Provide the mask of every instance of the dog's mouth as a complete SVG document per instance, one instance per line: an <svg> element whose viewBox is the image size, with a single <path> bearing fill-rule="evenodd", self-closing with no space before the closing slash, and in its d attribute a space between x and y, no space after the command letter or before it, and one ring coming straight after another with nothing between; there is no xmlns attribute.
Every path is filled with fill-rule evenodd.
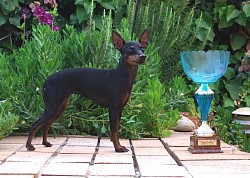
<svg viewBox="0 0 250 178"><path fill-rule="evenodd" d="M138 56L140 55L136 55L134 56L129 56L128 61L129 64L134 65L138 65L142 64L146 61L146 57L147 56L143 55Z"/></svg>
<svg viewBox="0 0 250 178"><path fill-rule="evenodd" d="M145 57L145 59L137 61L134 61L138 64L141 64L145 63L146 59Z"/></svg>

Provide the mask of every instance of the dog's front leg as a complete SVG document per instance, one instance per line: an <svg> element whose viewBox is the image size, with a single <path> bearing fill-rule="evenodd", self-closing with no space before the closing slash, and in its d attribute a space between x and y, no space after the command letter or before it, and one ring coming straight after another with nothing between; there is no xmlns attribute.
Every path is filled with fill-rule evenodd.
<svg viewBox="0 0 250 178"><path fill-rule="evenodd" d="M129 150L125 147L121 145L119 141L119 137L118 133L120 120L121 116L121 110L111 109L109 111L110 126L111 134L111 141L113 142L115 149L116 152L128 152Z"/></svg>

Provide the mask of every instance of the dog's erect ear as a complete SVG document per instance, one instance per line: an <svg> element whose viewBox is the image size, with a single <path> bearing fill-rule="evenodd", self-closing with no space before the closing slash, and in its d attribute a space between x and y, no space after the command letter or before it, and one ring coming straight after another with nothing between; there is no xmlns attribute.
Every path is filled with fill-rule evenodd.
<svg viewBox="0 0 250 178"><path fill-rule="evenodd" d="M149 35L148 32L149 32L148 29L145 29L140 38L139 41L142 47L146 48L148 44Z"/></svg>
<svg viewBox="0 0 250 178"><path fill-rule="evenodd" d="M116 49L120 50L125 43L125 41L116 31L112 30L112 39L114 46Z"/></svg>

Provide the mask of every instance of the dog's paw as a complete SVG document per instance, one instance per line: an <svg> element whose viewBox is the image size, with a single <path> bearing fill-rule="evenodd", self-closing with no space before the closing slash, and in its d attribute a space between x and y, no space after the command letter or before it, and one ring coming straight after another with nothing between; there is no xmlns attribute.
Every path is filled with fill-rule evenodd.
<svg viewBox="0 0 250 178"><path fill-rule="evenodd" d="M128 152L129 150L124 146L120 146L120 147L115 149L116 152Z"/></svg>
<svg viewBox="0 0 250 178"><path fill-rule="evenodd" d="M26 145L27 150L32 151L36 150L34 149L36 148L32 145Z"/></svg>
<svg viewBox="0 0 250 178"><path fill-rule="evenodd" d="M52 147L53 145L49 142L43 142L42 144L46 147Z"/></svg>

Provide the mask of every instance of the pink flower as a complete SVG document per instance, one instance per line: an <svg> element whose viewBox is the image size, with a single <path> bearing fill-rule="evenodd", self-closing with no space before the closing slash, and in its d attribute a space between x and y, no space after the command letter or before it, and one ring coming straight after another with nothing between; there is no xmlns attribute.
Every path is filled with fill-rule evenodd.
<svg viewBox="0 0 250 178"><path fill-rule="evenodd" d="M44 4L51 4L52 7L57 7L58 5L56 2L56 0L44 0Z"/></svg>
<svg viewBox="0 0 250 178"><path fill-rule="evenodd" d="M26 7L23 8L23 13L27 15L28 14L30 13L30 9L29 9Z"/></svg>
<svg viewBox="0 0 250 178"><path fill-rule="evenodd" d="M30 13L30 9L29 9L26 7L23 8L23 13L21 18L25 20L26 19L28 14Z"/></svg>
<svg viewBox="0 0 250 178"><path fill-rule="evenodd" d="M27 15L26 14L22 14L21 18L25 20L27 17Z"/></svg>
<svg viewBox="0 0 250 178"><path fill-rule="evenodd" d="M53 26L52 30L57 31L59 31L61 29L57 26Z"/></svg>
<svg viewBox="0 0 250 178"><path fill-rule="evenodd" d="M37 17L38 21L40 22L44 25L49 25L52 30L54 30L58 31L60 27L53 25L53 16L51 14L47 13L43 7L41 7L39 2L35 2L30 4L30 9L31 7L34 16Z"/></svg>

